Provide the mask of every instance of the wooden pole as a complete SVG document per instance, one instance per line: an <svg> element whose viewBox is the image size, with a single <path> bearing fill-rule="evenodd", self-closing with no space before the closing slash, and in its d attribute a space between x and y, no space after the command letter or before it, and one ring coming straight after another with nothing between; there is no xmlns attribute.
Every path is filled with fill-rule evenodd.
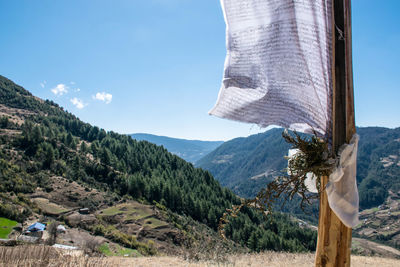
<svg viewBox="0 0 400 267"><path fill-rule="evenodd" d="M351 7L350 0L332 0L333 2L333 54L332 79L333 83L332 142L332 150L336 153L341 145L349 142L355 131L353 84L351 41ZM315 266L333 266L335 267L350 266L350 254L352 229L345 226L330 208L328 203L326 191L321 194L320 203L320 208ZM328 177L323 177L321 183L321 190L325 187L328 182Z"/></svg>

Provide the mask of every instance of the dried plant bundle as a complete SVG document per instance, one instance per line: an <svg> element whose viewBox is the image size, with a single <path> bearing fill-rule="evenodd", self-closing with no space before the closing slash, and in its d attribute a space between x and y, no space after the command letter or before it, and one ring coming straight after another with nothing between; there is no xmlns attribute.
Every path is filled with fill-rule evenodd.
<svg viewBox="0 0 400 267"><path fill-rule="evenodd" d="M330 153L328 143L324 140L318 137L316 133L310 137L308 136L302 136L295 132L292 135L286 130L281 134L287 142L292 145L292 149L296 149L297 153L290 157L286 157L288 161L287 175L277 177L258 193L254 199L243 200L242 204L233 206L224 213L219 222L219 232L222 237L226 238L224 228L229 221L229 217L236 217L241 208L245 206L255 208L261 211L266 216L272 212L273 204L283 196L284 200L281 209L288 200L292 200L297 195L301 197L300 207L304 212L306 205L310 205L312 200L319 199L321 193L320 182L322 176L329 176L335 166L336 160ZM311 176L315 177L317 193L311 193L305 181Z"/></svg>

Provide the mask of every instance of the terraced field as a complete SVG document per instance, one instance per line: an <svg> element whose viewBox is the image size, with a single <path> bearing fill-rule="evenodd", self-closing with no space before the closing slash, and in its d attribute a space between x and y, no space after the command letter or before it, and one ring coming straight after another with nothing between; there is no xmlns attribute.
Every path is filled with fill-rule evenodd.
<svg viewBox="0 0 400 267"><path fill-rule="evenodd" d="M57 204L49 201L48 199L44 198L34 198L33 200L44 213L50 215L59 215L67 212L71 210Z"/></svg>
<svg viewBox="0 0 400 267"><path fill-rule="evenodd" d="M385 202L385 203L375 208L364 210L360 213L360 219L361 223L356 227L355 226L354 232L360 237L378 241L394 247L400 247L400 192L389 192L389 196Z"/></svg>
<svg viewBox="0 0 400 267"><path fill-rule="evenodd" d="M154 210L149 206L145 205L141 205L137 203L131 202L127 202L129 203L124 203L101 210L97 213L102 217L112 217L116 220L123 224L129 224L133 223L141 225L143 227L147 227L153 229L158 228L169 225L165 222L160 220L155 217Z"/></svg>

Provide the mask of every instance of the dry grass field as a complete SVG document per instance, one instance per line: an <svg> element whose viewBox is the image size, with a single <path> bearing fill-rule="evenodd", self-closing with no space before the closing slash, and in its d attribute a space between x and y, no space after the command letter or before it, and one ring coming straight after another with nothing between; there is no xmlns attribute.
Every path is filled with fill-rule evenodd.
<svg viewBox="0 0 400 267"><path fill-rule="evenodd" d="M108 266L112 267L116 266L137 267L207 267L215 266L222 267L227 266L238 267L255 266L286 267L290 266L301 267L306 267L313 266L314 258L314 254L296 254L286 253L268 252L257 254L252 254L234 255L225 257L223 261L197 261L195 262L187 261L182 258L166 256L156 257L143 257L135 258L113 257L98 257L76 256L66 254L59 250L45 246L21 246L19 247L0 247L0 266L9 267L43 267L47 266L62 267L104 267ZM355 267L368 266L391 267L400 266L400 260L374 257L352 256L352 262L351 266Z"/></svg>
<svg viewBox="0 0 400 267"><path fill-rule="evenodd" d="M197 262L190 262L174 257L145 257L136 259L110 258L106 259L105 262L110 262L112 266L119 266L156 267L160 266L171 267L209 267L213 266L220 267L287 267L291 266L300 267L307 267L314 266L314 254L295 254L271 252L267 252L259 254L236 255L230 257L224 262L203 261ZM374 257L352 256L352 267L370 266L391 267L400 266L400 260Z"/></svg>

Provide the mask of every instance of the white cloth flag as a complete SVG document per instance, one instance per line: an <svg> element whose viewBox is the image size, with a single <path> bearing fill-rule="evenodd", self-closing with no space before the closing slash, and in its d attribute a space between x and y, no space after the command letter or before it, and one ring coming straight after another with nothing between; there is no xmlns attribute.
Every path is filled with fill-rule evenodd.
<svg viewBox="0 0 400 267"><path fill-rule="evenodd" d="M225 63L223 80L217 103L209 113L216 116L239 121L258 124L262 127L276 125L302 132L311 132L315 130L319 135L331 136L332 96L332 17L332 0L221 0L226 24L226 39L227 53ZM358 195L355 178L356 161L355 163L356 146L353 142L346 150L347 155L352 154L351 159L347 158L343 168L343 177L336 172L327 188L329 206L347 226L354 227L358 221ZM312 174L307 182L312 183ZM349 153L350 147L355 153Z"/></svg>
<svg viewBox="0 0 400 267"><path fill-rule="evenodd" d="M359 204L359 198L356 179L356 167L357 152L359 136L356 133L352 138L349 144L345 144L340 147L338 155L339 155L337 165L329 177L329 181L326 187L326 191L329 205L334 212L347 227L355 227L359 222L358 214ZM313 193L317 193L318 191L316 182L318 178L312 173L308 173L304 182L308 190ZM298 149L290 149L288 152L288 163L295 157L297 153L303 153ZM291 175L290 169L287 174Z"/></svg>
<svg viewBox="0 0 400 267"><path fill-rule="evenodd" d="M210 115L246 122L258 124L263 127L270 125L277 125L303 132L309 132L312 128L322 135L329 134L331 114L331 43L332 38L331 21L331 0L221 0L226 24L226 36L227 54L225 62L223 81L216 106L210 111Z"/></svg>
<svg viewBox="0 0 400 267"><path fill-rule="evenodd" d="M326 188L329 206L345 225L349 227L355 227L359 222L358 214L359 206L359 198L356 179L356 164L358 144L359 137L356 133L352 138L349 144L345 144L340 148L338 165L329 177L329 182Z"/></svg>

